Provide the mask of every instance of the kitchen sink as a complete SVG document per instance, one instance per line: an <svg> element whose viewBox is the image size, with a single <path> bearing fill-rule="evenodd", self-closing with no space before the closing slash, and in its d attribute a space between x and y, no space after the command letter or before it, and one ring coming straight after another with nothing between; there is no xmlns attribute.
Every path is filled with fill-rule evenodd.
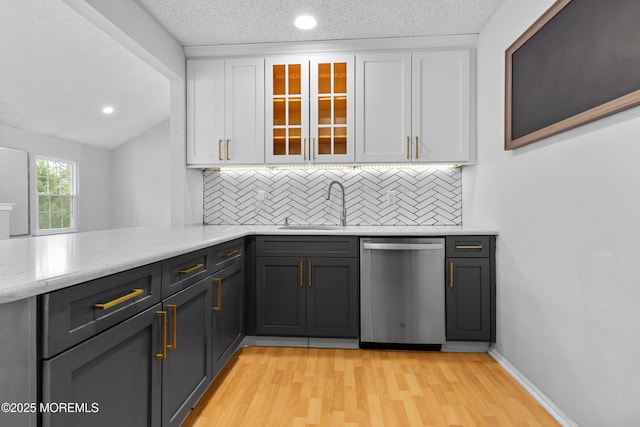
<svg viewBox="0 0 640 427"><path fill-rule="evenodd" d="M278 229L289 230L328 230L339 229L340 227L338 226L318 224L289 224L291 225L286 225L278 227Z"/></svg>

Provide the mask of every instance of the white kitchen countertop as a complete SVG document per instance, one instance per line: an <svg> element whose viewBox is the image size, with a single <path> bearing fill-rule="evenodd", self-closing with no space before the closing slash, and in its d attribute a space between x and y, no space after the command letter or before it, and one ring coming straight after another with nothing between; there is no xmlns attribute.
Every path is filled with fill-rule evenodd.
<svg viewBox="0 0 640 427"><path fill-rule="evenodd" d="M185 227L149 228L135 228L64 234L0 240L0 304L9 302L49 292L94 279L249 235L344 235L367 236L433 236L456 235L496 235L497 231L480 227L462 226L350 226L327 230L281 230L278 225L256 226L248 225L212 226L194 225Z"/></svg>

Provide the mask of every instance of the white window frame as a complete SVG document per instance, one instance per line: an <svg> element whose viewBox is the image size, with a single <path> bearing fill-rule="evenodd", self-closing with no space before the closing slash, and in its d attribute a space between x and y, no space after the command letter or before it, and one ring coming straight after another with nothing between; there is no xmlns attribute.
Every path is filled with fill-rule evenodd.
<svg viewBox="0 0 640 427"><path fill-rule="evenodd" d="M34 170L35 177L34 182L34 189L35 199L34 203L35 209L35 234L39 235L58 234L76 232L78 228L78 163L72 160L36 155L35 157ZM70 227L41 229L40 226L40 194L38 191L38 161L46 161L67 164L71 166L71 176L70 180L71 188L71 208Z"/></svg>

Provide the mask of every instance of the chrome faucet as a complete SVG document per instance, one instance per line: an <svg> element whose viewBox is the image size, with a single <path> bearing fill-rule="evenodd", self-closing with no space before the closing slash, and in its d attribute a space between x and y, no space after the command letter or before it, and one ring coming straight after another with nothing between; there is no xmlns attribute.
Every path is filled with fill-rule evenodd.
<svg viewBox="0 0 640 427"><path fill-rule="evenodd" d="M340 224L341 226L345 226L347 225L346 218L347 210L346 212L345 201L345 191L344 187L340 182L336 181L332 181L329 185L326 200L330 200L331 190L334 184L336 184L341 188L342 192L342 204L341 215Z"/></svg>

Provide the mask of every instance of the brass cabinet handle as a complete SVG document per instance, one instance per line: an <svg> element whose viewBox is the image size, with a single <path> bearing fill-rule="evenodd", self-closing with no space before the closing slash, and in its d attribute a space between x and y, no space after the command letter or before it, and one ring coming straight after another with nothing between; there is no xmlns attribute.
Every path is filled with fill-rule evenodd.
<svg viewBox="0 0 640 427"><path fill-rule="evenodd" d="M308 287L311 287L312 285L312 263L310 260L308 263Z"/></svg>
<svg viewBox="0 0 640 427"><path fill-rule="evenodd" d="M301 260L299 264L299 272L300 276L299 285L301 287L303 287L303 261Z"/></svg>
<svg viewBox="0 0 640 427"><path fill-rule="evenodd" d="M418 159L419 157L419 138L417 135L415 138L416 149L415 147L415 158Z"/></svg>
<svg viewBox="0 0 640 427"><path fill-rule="evenodd" d="M458 249L482 249L482 245L456 245L455 248Z"/></svg>
<svg viewBox="0 0 640 427"><path fill-rule="evenodd" d="M220 278L215 278L213 279L217 286L217 306L212 309L215 311L221 311L221 291L222 279Z"/></svg>
<svg viewBox="0 0 640 427"><path fill-rule="evenodd" d="M162 323L163 332L162 333L162 342L161 347L162 345L161 353L158 353L154 356L157 358L164 359L166 358L167 338L167 312L165 311L159 311L155 313L163 318Z"/></svg>
<svg viewBox="0 0 640 427"><path fill-rule="evenodd" d="M229 155L229 144L230 140L228 139L226 139L226 160L230 160Z"/></svg>
<svg viewBox="0 0 640 427"><path fill-rule="evenodd" d="M221 148L222 141L220 138L218 141L218 156L220 161L224 160L222 159Z"/></svg>
<svg viewBox="0 0 640 427"><path fill-rule="evenodd" d="M224 257L229 257L234 255L240 252L238 251L240 250L235 249L230 252L226 253L223 254Z"/></svg>
<svg viewBox="0 0 640 427"><path fill-rule="evenodd" d="M316 137L312 138L312 159L315 160L316 158L316 142L315 144L316 138L314 138Z"/></svg>
<svg viewBox="0 0 640 427"><path fill-rule="evenodd" d="M406 153L407 151L406 158L409 159L410 159L410 136L407 136L407 146Z"/></svg>
<svg viewBox="0 0 640 427"><path fill-rule="evenodd" d="M179 274L186 275L190 274L199 270L200 270L206 266L203 264L197 264L193 267L185 270L181 270L180 269Z"/></svg>
<svg viewBox="0 0 640 427"><path fill-rule="evenodd" d="M132 292L119 298L113 300L103 304L95 304L92 306L96 309L104 310L109 309L122 303L132 299L142 294L145 291L142 289L133 289Z"/></svg>
<svg viewBox="0 0 640 427"><path fill-rule="evenodd" d="M304 138L303 141L303 152L304 160L307 160L307 138Z"/></svg>
<svg viewBox="0 0 640 427"><path fill-rule="evenodd" d="M449 274L450 276L449 287L452 288L454 287L454 263L451 261L449 264Z"/></svg>
<svg viewBox="0 0 640 427"><path fill-rule="evenodd" d="M176 341L177 333L177 306L172 304L167 304L167 308L171 310L172 314L172 344L169 344L166 346L168 350L169 349L173 350L177 348L177 339Z"/></svg>

